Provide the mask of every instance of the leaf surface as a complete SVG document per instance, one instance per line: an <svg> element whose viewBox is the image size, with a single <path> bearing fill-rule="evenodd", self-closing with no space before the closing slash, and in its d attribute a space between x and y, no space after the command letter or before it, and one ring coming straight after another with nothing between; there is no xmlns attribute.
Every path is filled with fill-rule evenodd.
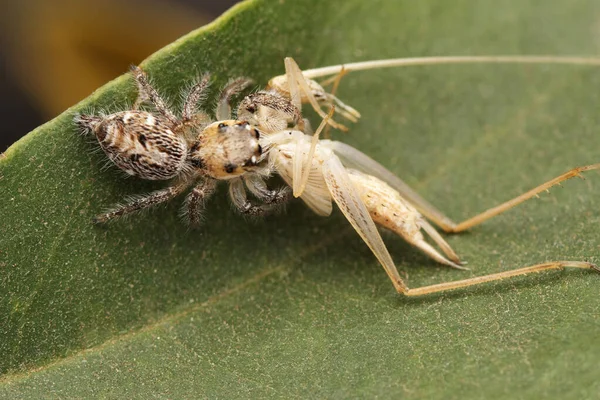
<svg viewBox="0 0 600 400"><path fill-rule="evenodd" d="M73 113L85 109L123 110L135 96L135 87L126 75L99 89L86 100L24 137L0 158L0 398L123 398L376 397L389 398L599 398L600 384L597 378L600 277L584 271L551 272L420 299L405 299L396 294L381 267L338 210L331 218L318 217L296 201L284 213L256 221L246 220L230 210L223 185L208 206L202 229L189 231L177 217L181 201L105 226L92 226L91 217L127 196L155 189L161 185L126 178L113 168L102 168L106 160L92 141L78 135L72 121ZM457 221L516 195L575 166L598 162L598 144L600 71L592 67L495 65L422 67L351 73L342 82L339 95L364 116L348 135L337 133L337 138L354 145L384 164ZM283 73L283 57L292 56L305 68L369 59L433 55L533 54L597 55L600 3L592 1L359 1L255 1L242 3L213 24L195 31L148 58L143 64L157 87L179 106L180 91L202 72L211 71L218 87L232 77L248 76L263 86L270 77ZM505 270L551 260L599 260L599 174L591 172L585 181L575 180L465 234L446 237L473 270L464 272L442 268L392 234L383 236L408 286L415 287Z"/></svg>

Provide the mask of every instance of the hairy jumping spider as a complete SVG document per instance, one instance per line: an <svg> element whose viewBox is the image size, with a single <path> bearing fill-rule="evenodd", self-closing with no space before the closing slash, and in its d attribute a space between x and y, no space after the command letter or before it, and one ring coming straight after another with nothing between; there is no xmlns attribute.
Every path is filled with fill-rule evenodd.
<svg viewBox="0 0 600 400"><path fill-rule="evenodd" d="M209 74L205 75L188 91L180 118L176 116L149 82L147 75L138 67L132 67L132 73L138 85L139 96L133 109L108 115L76 115L75 122L86 132L93 133L109 159L118 167L130 175L149 180L173 180L168 187L143 195L134 197L110 210L95 217L93 222L102 223L118 217L168 201L193 186L185 201L184 213L193 225L200 222L204 201L213 194L218 180L227 180L229 184L229 193L234 206L244 214L259 215L268 211L275 205L283 202L289 198L289 188L270 190L263 180L270 174L268 165L263 164L263 152L259 143L260 132L256 127L245 121L231 119L230 98L248 86L252 81L242 78L231 81L222 91L216 110L217 122L213 121L204 112L197 112L197 106L203 99L209 83ZM139 110L138 105L147 101L154 105L156 112ZM264 204L254 204L247 198L247 189Z"/></svg>

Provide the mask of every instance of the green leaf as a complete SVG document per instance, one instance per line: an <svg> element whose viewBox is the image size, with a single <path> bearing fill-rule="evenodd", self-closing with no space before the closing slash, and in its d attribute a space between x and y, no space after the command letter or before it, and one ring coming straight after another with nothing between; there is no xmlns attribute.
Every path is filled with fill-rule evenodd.
<svg viewBox="0 0 600 400"><path fill-rule="evenodd" d="M0 166L0 398L124 398L341 397L426 398L598 398L597 362L600 358L599 277L585 271L552 272L419 299L407 299L397 295L379 264L338 211L330 218L319 218L297 201L283 213L253 222L231 212L223 188L209 204L203 228L190 232L177 217L180 202L106 226L92 226L91 217L128 195L143 193L161 185L125 178L115 168L103 169L105 158L91 141L78 135L71 119L74 112L87 108L123 110L136 94L129 76L124 76L103 87L74 108L29 134L6 152ZM471 216L575 166L597 162L600 72L595 68L569 66L457 65L421 67L352 73L343 79L339 95L363 113L348 135L335 135L379 160L456 220ZM250 76L263 86L270 77L283 73L283 56L292 56L305 68L369 59L432 55L535 54L592 55L598 52L598 1L425 1L251 1L243 3L214 23L190 34L148 58L143 65L159 88L173 99L199 73L210 70L219 85L238 75ZM463 235L448 236L449 243L470 264L470 273L443 268L395 236L383 235L401 272L411 288L506 270L546 261L563 259L599 261L598 174L590 173L586 181L575 180Z"/></svg>

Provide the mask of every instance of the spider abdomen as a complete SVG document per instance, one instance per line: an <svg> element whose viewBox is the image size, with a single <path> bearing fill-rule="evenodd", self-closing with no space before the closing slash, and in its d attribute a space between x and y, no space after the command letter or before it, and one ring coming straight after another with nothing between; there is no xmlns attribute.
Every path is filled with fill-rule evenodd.
<svg viewBox="0 0 600 400"><path fill-rule="evenodd" d="M101 147L113 163L130 175L150 180L163 180L170 179L179 174L184 167L187 155L187 144L183 137L176 135L172 130L171 123L164 118L145 111L126 111L112 114L99 121L93 129Z"/></svg>

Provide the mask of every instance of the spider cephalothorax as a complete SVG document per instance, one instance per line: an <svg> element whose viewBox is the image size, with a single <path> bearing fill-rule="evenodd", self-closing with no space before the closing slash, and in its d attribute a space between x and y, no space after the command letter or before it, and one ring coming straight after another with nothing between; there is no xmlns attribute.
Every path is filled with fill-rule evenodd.
<svg viewBox="0 0 600 400"><path fill-rule="evenodd" d="M202 169L206 175L216 179L229 179L242 175L258 165L262 155L262 149L259 143L260 133L257 128L245 121L231 120L217 121L206 127L196 142L190 150L189 157L192 164Z"/></svg>

